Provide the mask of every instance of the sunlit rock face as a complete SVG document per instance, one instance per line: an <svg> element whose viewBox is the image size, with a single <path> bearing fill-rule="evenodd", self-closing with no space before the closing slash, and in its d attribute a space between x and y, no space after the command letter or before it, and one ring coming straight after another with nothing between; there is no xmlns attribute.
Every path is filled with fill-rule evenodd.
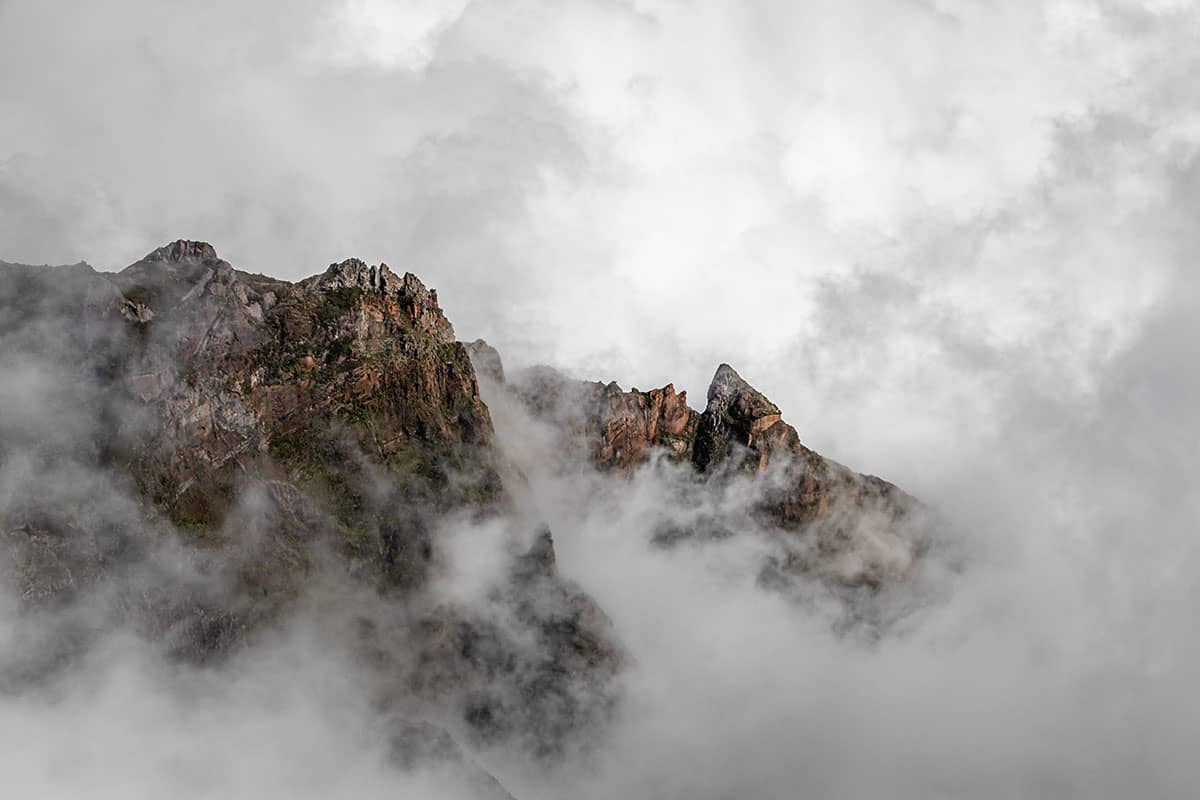
<svg viewBox="0 0 1200 800"><path fill-rule="evenodd" d="M875 476L859 474L805 447L796 430L782 419L782 411L726 364L720 365L710 383L703 412L689 408L685 393L676 393L673 385L648 391L624 391L616 384L574 380L549 367L534 367L515 374L506 387L535 416L560 430L560 448L604 471L629 475L656 455L689 467L702 493L745 496L745 502L718 504L718 511L687 525L671 519L664 522L658 541L667 545L684 539L725 537L749 526L768 533L778 547L764 564L760 579L772 585L786 584L792 576L815 576L840 586L873 589L905 579L929 544L931 523L924 506L894 485ZM490 348L480 353L489 360L491 373L503 375L496 352Z"/></svg>
<svg viewBox="0 0 1200 800"><path fill-rule="evenodd" d="M672 385L646 392L635 389L625 392L616 384L573 380L551 368L537 367L520 372L510 387L535 416L556 426L563 436L564 455L584 454L591 464L602 470L629 473L659 448L677 459L687 460L699 415L687 406L685 393L676 393Z"/></svg>

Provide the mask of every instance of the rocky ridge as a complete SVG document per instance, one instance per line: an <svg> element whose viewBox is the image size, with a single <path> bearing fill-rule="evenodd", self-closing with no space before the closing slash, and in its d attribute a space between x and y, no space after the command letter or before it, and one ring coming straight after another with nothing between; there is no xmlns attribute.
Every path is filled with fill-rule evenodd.
<svg viewBox="0 0 1200 800"><path fill-rule="evenodd" d="M359 588L326 612L379 677L380 704L398 714L397 758L463 760L443 736L480 746L513 742L542 758L605 725L619 698L616 678L625 660L608 618L592 599L558 571L552 531L514 513L506 456L500 449L479 381L505 392L559 433L562 454L618 478L661 460L691 477L688 491L718 494L749 485L752 503L687 524L664 523L660 544L734 534L748 526L771 532L778 546L759 577L767 584L814 578L865 592L904 579L922 555L922 506L889 482L856 473L806 448L776 407L725 364L718 369L700 411L670 384L648 392L574 379L543 367L506 377L500 354L483 342L459 343L436 297L416 276L349 258L295 284L238 270L206 243L182 240L160 247L116 274L99 273L86 264L51 268L0 263L0 368L13 378L0 398L0 486L0 570L26 610L35 641L18 659L0 660L0 683L40 680L84 650L94 631L125 624L187 663L217 663L347 577ZM486 615L436 593L445 565L442 534L448 524L480 525L499 520L505 524L507 565L491 590Z"/></svg>
<svg viewBox="0 0 1200 800"><path fill-rule="evenodd" d="M622 390L617 384L574 380L549 367L530 367L505 382L499 354L482 340L467 346L474 360L489 364L486 372L501 390L513 395L535 418L547 421L561 433L560 449L605 471L628 476L659 453L669 461L690 466L697 482L717 493L733 484L751 482L755 499L744 518L737 514L707 518L683 529L676 522L665 523L658 540L664 544L692 538L730 535L748 522L772 533L779 553L763 565L762 581L777 585L793 577L815 576L839 586L873 589L905 579L930 542L928 511L914 498L880 477L857 473L805 447L796 430L782 419L782 411L727 364L720 364L710 384L702 412L688 407L686 393L677 393L672 384L648 391Z"/></svg>
<svg viewBox="0 0 1200 800"><path fill-rule="evenodd" d="M510 523L513 567L495 592L487 615L432 595L442 567L438 530L452 519L468 525L503 516L509 508L491 426L468 355L431 291L415 276L350 259L296 284L236 270L206 243L179 241L158 249L116 274L98 273L86 264L55 268L0 264L0 364L25 396L6 397L0 427L0 466L11 502L0 503L0 573L20 599L42 645L0 664L0 681L42 680L88 645L89 632L126 624L188 662L216 662L287 617L317 587L354 581L382 599L363 605L348 601L334 612L380 677L382 703L400 702L406 714L446 727L476 743L511 742L545 756L603 722L615 700L614 677L622 659L603 612L554 566L549 536Z"/></svg>

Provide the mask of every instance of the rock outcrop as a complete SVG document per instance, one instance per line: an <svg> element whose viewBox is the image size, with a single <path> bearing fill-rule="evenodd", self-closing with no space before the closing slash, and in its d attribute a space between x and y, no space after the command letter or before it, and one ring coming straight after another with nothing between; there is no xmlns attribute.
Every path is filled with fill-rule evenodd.
<svg viewBox="0 0 1200 800"><path fill-rule="evenodd" d="M432 601L426 595L443 559L437 532L443 518L480 521L500 516L507 508L489 412L480 398L474 369L436 297L416 276L349 259L295 284L237 270L207 244L182 240L157 249L117 274L99 274L86 265L56 268L0 265L0 364L27 399L7 397L0 425L0 467L17 502L0 504L0 568L31 614L51 614L74 632L54 641L85 642L87 631L123 620L189 662L219 659L283 618L331 567L376 592L402 623L358 625L360 647L373 654L387 685L424 701L423 713L458 724L468 737L528 739L545 751L606 716L620 655L602 611L555 569L549 536L532 557L539 570L508 577L496 590L496 611L512 622L503 626L471 609ZM8 676L36 672L71 655L62 649L9 669Z"/></svg>
<svg viewBox="0 0 1200 800"><path fill-rule="evenodd" d="M697 479L714 492L737 483L752 500L749 507L734 505L725 516L709 516L687 527L671 521L657 539L664 544L697 537L724 537L748 523L773 533L778 553L763 566L762 579L771 585L786 581L789 576L816 576L839 586L875 588L902 580L912 569L929 541L929 520L923 505L894 485L874 476L859 474L805 447L795 429L783 420L780 408L751 386L729 364L721 364L711 381L702 413L688 407L685 393L676 393L673 385L645 392L635 389L624 391L616 384L574 380L548 367L534 367L518 374L504 386L534 417L551 423L561 434L563 450L604 470L629 475L658 452L672 461L690 465ZM491 372L503 375L498 356L490 347Z"/></svg>
<svg viewBox="0 0 1200 800"><path fill-rule="evenodd" d="M724 364L717 370L700 411L671 385L646 391L569 378L545 367L506 377L499 354L485 342L459 343L436 297L416 276L350 258L296 284L240 271L205 243L180 240L157 249L117 274L98 273L86 264L55 268L0 264L0 509L0 576L41 632L11 658L0 658L0 687L51 673L86 649L94 632L125 624L185 662L218 662L282 621L303 602L316 607L376 671L381 705L403 719L436 720L437 726L401 723L394 755L465 763L442 728L469 744L519 744L546 757L609 720L617 698L615 678L625 659L601 608L558 570L552 531L518 516L511 478L521 479L500 448L478 381L496 385L558 436L556 457L621 478L649 463L671 472L665 486L712 502L675 504L692 512L664 522L658 542L694 541L752 530L771 537L772 549L759 577L771 585L812 580L869 593L909 575L924 547L923 508L888 481L856 473L808 449L775 405ZM448 568L443 535L448 526L503 526L509 543L481 609L437 589ZM355 590L324 609L329 585L344 590L347 576ZM499 798L504 790L482 775L480 785Z"/></svg>
<svg viewBox="0 0 1200 800"><path fill-rule="evenodd" d="M750 385L730 365L722 364L717 370L707 393L708 404L700 419L692 449L692 463L699 472L744 472L763 476L762 490L752 512L762 523L785 533L783 559L769 565L769 574L798 573L816 574L844 584L878 587L885 582L896 582L907 574L926 542L924 507L893 484L874 476L859 474L805 447L795 429L782 420L780 409Z"/></svg>
<svg viewBox="0 0 1200 800"><path fill-rule="evenodd" d="M602 469L629 472L645 461L655 449L661 449L675 459L685 460L689 458L700 415L687 405L686 393L677 393L672 385L644 392L634 389L624 392L616 382L604 383L573 380L553 369L540 367L523 371L510 386L521 401L536 417L552 422L563 433L566 451L583 450L592 464Z"/></svg>

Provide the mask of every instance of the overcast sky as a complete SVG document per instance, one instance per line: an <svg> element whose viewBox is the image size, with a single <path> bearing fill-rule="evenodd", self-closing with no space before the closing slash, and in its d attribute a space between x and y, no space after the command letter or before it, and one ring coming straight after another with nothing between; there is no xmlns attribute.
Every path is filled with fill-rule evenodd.
<svg viewBox="0 0 1200 800"><path fill-rule="evenodd" d="M1189 2L806 2L307 0L165 4L155 0L2 0L0 24L0 258L35 263L84 261L116 270L169 239L198 237L242 268L297 279L351 255L413 271L435 288L462 338L487 337L512 362L550 362L585 376L649 388L673 381L699 404L715 365L727 360L782 406L805 440L824 452L928 494L996 448L1031 448L1024 458L1064 456L1063 435L1083 444L1142 413L1151 429L1192 422L1178 391L1190 381L1193 229L1200 192L1194 159L1200 134L1200 90L1195 83L1200 12ZM1170 426L1164 444L1188 439Z"/></svg>
<svg viewBox="0 0 1200 800"><path fill-rule="evenodd" d="M461 338L487 337L512 364L549 362L580 375L647 389L673 381L701 407L709 376L725 360L778 403L806 443L858 469L882 474L944 510L998 567L952 605L954 625L933 628L950 641L969 628L986 632L949 667L929 650L862 667L812 661L812 673L853 693L876 686L856 708L788 707L795 715L848 713L880 737L868 751L909 760L907 724L945 738L925 739L969 759L962 718L898 713L889 732L883 707L943 691L968 714L1001 716L997 763L1026 763L1024 715L1042 720L1037 741L1072 768L1146 747L1145 773L1127 773L1128 787L1145 789L1156 774L1164 797L1189 785L1197 718L1191 682L1200 663L1193 613L1198 599L1200 278L1194 265L1200 218L1200 7L1182 0L1087 2L636 0L408 0L220 0L187 4L147 0L0 0L0 260L121 267L173 238L207 239L234 265L295 280L351 255L414 272L436 289ZM561 536L562 564L582 578L633 641L656 642L660 629L636 626L660 576L647 572L641 593L589 544ZM996 661L1008 644L1057 650L1054 688L1031 694L1043 664ZM748 692L764 674L784 684L795 673L767 660L740 665ZM746 634L729 625L736 647L757 648L787 634L768 625ZM678 704L692 710L698 698L740 702L701 681ZM990 699L973 707L966 674L979 674ZM710 643L690 640L677 650L708 664ZM695 749L697 764L729 746L721 739ZM814 640L801 638L789 656L803 661ZM760 610L761 599L713 613ZM848 721L840 743L863 734ZM1072 730L1101 731L1075 743Z"/></svg>
<svg viewBox="0 0 1200 800"><path fill-rule="evenodd" d="M1022 458L1061 458L1143 415L1137 441L1176 445L1196 430L1181 390L1191 391L1194 220L1200 193L1195 160L1200 131L1200 91L1194 82L1200 12L1187 2L806 2L307 0L166 4L153 0L2 0L0 18L0 259L39 263L87 262L115 270L174 237L205 239L242 268L297 279L351 255L413 271L436 288L461 338L487 337L514 363L550 362L585 376L648 388L673 381L699 404L715 365L727 360L781 405L806 441L831 455L925 493L941 491L984 453L1027 448Z"/></svg>
<svg viewBox="0 0 1200 800"><path fill-rule="evenodd" d="M167 240L198 237L241 268L297 279L350 255L412 271L437 289L462 338L487 337L513 361L548 361L587 375L645 388L670 382L701 395L717 363L729 360L782 406L808 440L865 468L903 477L911 453L1003 425L1013 398L1087 406L1166 301L1178 299L1196 193L1191 175L1200 119L1194 79L1198 11L1188 2L806 2L310 0L166 4L153 0L3 0L0 17L0 258L37 263L83 261L117 270Z"/></svg>

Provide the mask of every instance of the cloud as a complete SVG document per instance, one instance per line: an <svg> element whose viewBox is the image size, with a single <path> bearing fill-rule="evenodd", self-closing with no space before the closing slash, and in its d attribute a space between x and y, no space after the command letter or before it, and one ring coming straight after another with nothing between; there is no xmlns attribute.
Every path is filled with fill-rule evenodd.
<svg viewBox="0 0 1200 800"><path fill-rule="evenodd" d="M312 630L301 629L253 652L253 657L228 669L210 672L167 666L140 640L119 636L81 662L72 680L45 692L4 698L0 737L5 746L5 786L11 791L49 797L151 797L165 793L184 797L339 796L373 797L422 796L473 798L486 796L466 778L433 766L403 772L390 762L388 721L371 708L359 667L318 641Z"/></svg>
<svg viewBox="0 0 1200 800"><path fill-rule="evenodd" d="M909 284L952 314L977 320L971 342L1040 336L1066 312L1079 336L1105 335L1139 314L1162 264L1110 272L1080 253L1080 267L1066 270L1053 246L1069 241L1048 205L1069 203L1072 184L1084 190L1073 215L1077 225L1120 203L1154 207L1164 158L1195 141L1194 108L1182 84L1189 57L1160 58L1197 23L1185 7L1070 2L1009 4L1000 10L967 4L599 3L529 4L329 2L216 6L165 13L153 5L126 0L104 12L52 3L10 2L5 9L5 106L3 235L10 260L127 263L155 242L184 234L213 240L234 263L294 279L348 254L400 263L440 288L460 329L492 339L521 361L547 360L645 384L674 380L697 391L720 359L773 374L801 342L823 339L821 285L879 273ZM1152 141L1110 164L1105 197L1088 196L1098 177L1079 173L1078 154L1110 134L1105 119L1141 129ZM798 383L782 380L772 393L790 408L804 405ZM1090 288L1089 302L1065 309L1060 295ZM907 322L885 320L879 335L906 336ZM1146 245L1138 230L1119 234L1123 247ZM30 62L44 65L31 79L16 79ZM926 356L938 343L912 342Z"/></svg>
<svg viewBox="0 0 1200 800"><path fill-rule="evenodd" d="M1198 654L1187 611L1195 605L1195 336L1196 152L1200 123L1192 43L1200 18L1190 3L1063 0L988 6L944 0L897 3L674 2L448 3L211 3L195 9L134 0L104 4L7 0L0 14L0 258L119 267L169 238L206 238L239 267L295 279L351 254L415 271L434 286L463 338L486 335L512 363L553 362L583 376L647 388L672 382L699 398L716 363L728 361L780 405L808 444L855 467L886 476L946 511L972 554L966 576L945 578L949 599L920 610L897 637L869 645L834 637L820 608L810 616L752 588L743 543L663 553L646 545L664 479L648 473L624 488L539 477L530 502L552 519L561 562L610 612L636 660L627 715L605 768L581 785L583 796L781 796L804 786L812 796L1187 796L1196 710L1187 698ZM172 722L193 712L171 684L147 704ZM499 764L527 797L550 796L543 777ZM6 431L22 425L16 388L2 390ZM47 742L61 720L43 709L29 712ZM323 699L285 697L302 714ZM466 577L486 571L477 560L460 563ZM111 712L115 689L93 701Z"/></svg>

